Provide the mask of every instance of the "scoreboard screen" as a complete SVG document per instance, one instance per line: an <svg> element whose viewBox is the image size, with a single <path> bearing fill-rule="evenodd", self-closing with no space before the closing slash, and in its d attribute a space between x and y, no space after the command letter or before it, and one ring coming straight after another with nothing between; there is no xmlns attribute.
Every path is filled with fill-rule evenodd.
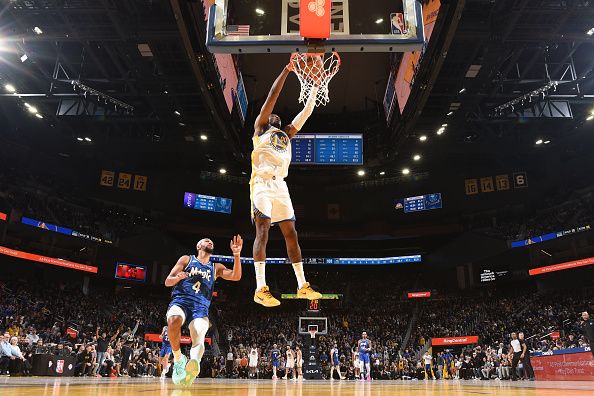
<svg viewBox="0 0 594 396"><path fill-rule="evenodd" d="M118 262L116 268L115 278L119 279L130 280L145 282L146 280L146 267L138 265Z"/></svg>
<svg viewBox="0 0 594 396"><path fill-rule="evenodd" d="M434 193L430 194L404 198L396 200L395 205L395 209L404 209L405 213L424 211L442 208L442 200L441 193Z"/></svg>
<svg viewBox="0 0 594 396"><path fill-rule="evenodd" d="M362 134L300 134L291 139L292 153L292 164L325 165L359 165L363 164L363 141Z"/></svg>
<svg viewBox="0 0 594 396"><path fill-rule="evenodd" d="M184 206L191 209L207 211L221 213L230 214L232 205L232 199L228 198L218 197L193 193L185 192L184 199Z"/></svg>

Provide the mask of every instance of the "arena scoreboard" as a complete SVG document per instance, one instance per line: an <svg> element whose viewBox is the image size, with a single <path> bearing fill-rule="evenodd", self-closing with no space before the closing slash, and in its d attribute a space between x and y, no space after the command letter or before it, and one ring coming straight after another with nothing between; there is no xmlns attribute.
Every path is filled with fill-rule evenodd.
<svg viewBox="0 0 594 396"><path fill-rule="evenodd" d="M191 209L207 211L220 213L231 214L232 199L228 198L218 197L200 194L185 192L184 199L184 206Z"/></svg>
<svg viewBox="0 0 594 396"><path fill-rule="evenodd" d="M410 213L429 210L438 209L442 209L442 200L441 193L434 193L417 196L404 198L405 199L399 199L395 201L395 209L403 209L405 213Z"/></svg>
<svg viewBox="0 0 594 396"><path fill-rule="evenodd" d="M299 134L291 140L292 152L292 164L319 165L359 165L363 164L363 139L362 134Z"/></svg>

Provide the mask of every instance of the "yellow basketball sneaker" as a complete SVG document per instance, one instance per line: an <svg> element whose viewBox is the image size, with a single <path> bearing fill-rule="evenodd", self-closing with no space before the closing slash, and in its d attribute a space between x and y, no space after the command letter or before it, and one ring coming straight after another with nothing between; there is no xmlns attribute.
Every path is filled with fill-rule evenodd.
<svg viewBox="0 0 594 396"><path fill-rule="evenodd" d="M273 296L269 290L268 286L265 286L260 289L255 291L254 296L254 302L262 305L265 307L274 307L280 305L280 301Z"/></svg>
<svg viewBox="0 0 594 396"><path fill-rule="evenodd" d="M192 359L186 364L185 369L186 375L184 379L183 379L181 383L186 386L189 386L193 384L195 379L196 379L200 372L200 364L197 359Z"/></svg>
<svg viewBox="0 0 594 396"><path fill-rule="evenodd" d="M302 299L314 300L322 298L322 294L318 292L317 292L311 287L309 282L305 282L301 288L297 290L297 298Z"/></svg>

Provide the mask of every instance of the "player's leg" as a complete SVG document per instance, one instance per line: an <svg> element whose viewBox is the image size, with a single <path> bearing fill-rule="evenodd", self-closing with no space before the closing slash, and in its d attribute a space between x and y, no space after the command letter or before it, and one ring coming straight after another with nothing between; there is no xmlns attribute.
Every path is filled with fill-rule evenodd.
<svg viewBox="0 0 594 396"><path fill-rule="evenodd" d="M333 365L335 364L332 364L330 370L330 380L334 380L333 375L335 366Z"/></svg>
<svg viewBox="0 0 594 396"><path fill-rule="evenodd" d="M283 221L278 224L284 237L288 256L291 261L298 284L297 297L312 300L319 299L322 297L321 293L315 291L306 280L304 272L301 251L298 240L298 235L295 226L295 221L291 220Z"/></svg>
<svg viewBox="0 0 594 396"><path fill-rule="evenodd" d="M252 197L252 215L256 230L256 235L253 246L253 254L255 273L257 283L253 301L266 307L272 307L280 305L280 301L272 296L266 283L265 272L266 249L271 222L272 201L270 199L270 192L266 188L264 183L258 183L253 186Z"/></svg>
<svg viewBox="0 0 594 396"><path fill-rule="evenodd" d="M184 385L191 385L199 374L200 372L200 363L206 347L204 346L206 334L209 328L209 321L207 317L199 317L192 320L189 325L189 328L192 341L192 346L190 350L190 360L186 366L186 377L184 381Z"/></svg>
<svg viewBox="0 0 594 396"><path fill-rule="evenodd" d="M172 378L173 382L177 384L181 382L181 380L185 378L186 374L185 367L187 363L187 359L181 352L181 328L185 321L186 315L183 309L177 305L172 304L169 308L167 315L168 333L174 357L174 364Z"/></svg>
<svg viewBox="0 0 594 396"><path fill-rule="evenodd" d="M369 360L367 360L366 364L365 362L366 372L366 379L369 380L371 379L371 368Z"/></svg>

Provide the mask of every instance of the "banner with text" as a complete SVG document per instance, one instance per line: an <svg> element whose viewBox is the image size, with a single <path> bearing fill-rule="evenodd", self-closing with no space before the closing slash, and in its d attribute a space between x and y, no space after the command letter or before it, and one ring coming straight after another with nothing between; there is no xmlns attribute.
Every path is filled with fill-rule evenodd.
<svg viewBox="0 0 594 396"><path fill-rule="evenodd" d="M463 345L474 344L478 343L479 337L477 336L461 336L457 337L453 337L435 338L431 338L432 346L437 346L458 345Z"/></svg>
<svg viewBox="0 0 594 396"><path fill-rule="evenodd" d="M531 361L535 374L536 380L561 381L594 381L594 361L589 347L585 348L576 348L563 351L551 351L550 354L542 354L539 356L532 356Z"/></svg>
<svg viewBox="0 0 594 396"><path fill-rule="evenodd" d="M409 299L416 298L428 298L431 296L431 292L429 291L425 291L427 292L410 292L408 293L408 297Z"/></svg>
<svg viewBox="0 0 594 396"><path fill-rule="evenodd" d="M532 276L537 275L564 270L571 269L584 266L588 266L594 264L594 256L589 258L562 263L561 263L548 266L535 268L529 270L529 275Z"/></svg>
<svg viewBox="0 0 594 396"><path fill-rule="evenodd" d="M162 342L162 340L160 334L151 333L147 333L144 337L145 341L152 342ZM191 338L190 336L184 336L182 335L180 339L180 343L183 344L190 344L192 343ZM212 345L212 342L210 337L206 337L205 342L210 345Z"/></svg>
<svg viewBox="0 0 594 396"><path fill-rule="evenodd" d="M86 272L97 273L99 268L83 264L77 263L57 258L53 258L30 253L29 253L0 246L0 254L6 255L21 259L39 262L45 264L54 265Z"/></svg>

